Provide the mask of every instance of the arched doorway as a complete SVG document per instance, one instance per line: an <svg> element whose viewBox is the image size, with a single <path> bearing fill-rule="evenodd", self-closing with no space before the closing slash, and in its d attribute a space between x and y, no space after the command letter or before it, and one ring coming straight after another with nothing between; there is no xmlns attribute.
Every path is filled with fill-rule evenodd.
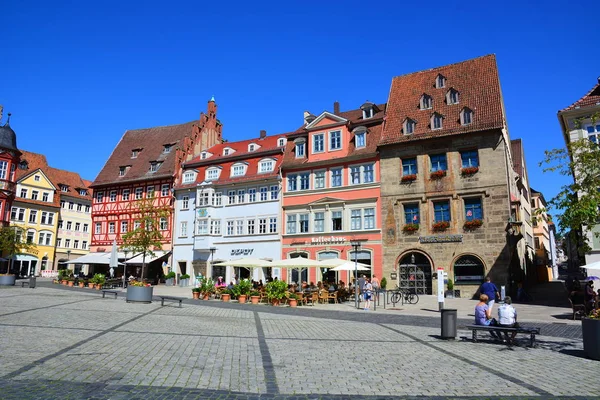
<svg viewBox="0 0 600 400"><path fill-rule="evenodd" d="M432 294L432 266L429 258L422 253L416 252L409 252L400 259L398 273L398 284L401 289L413 290L418 294Z"/></svg>
<svg viewBox="0 0 600 400"><path fill-rule="evenodd" d="M478 257L471 255L461 255L455 260L453 267L455 284L462 284L479 285L483 282L485 274L485 268L483 262Z"/></svg>
<svg viewBox="0 0 600 400"><path fill-rule="evenodd" d="M318 269L320 272L316 279L318 280L330 282L336 282L336 272L332 271L331 267L319 267ZM322 251L317 254L317 261L323 261L336 258L339 258L339 252L335 251Z"/></svg>

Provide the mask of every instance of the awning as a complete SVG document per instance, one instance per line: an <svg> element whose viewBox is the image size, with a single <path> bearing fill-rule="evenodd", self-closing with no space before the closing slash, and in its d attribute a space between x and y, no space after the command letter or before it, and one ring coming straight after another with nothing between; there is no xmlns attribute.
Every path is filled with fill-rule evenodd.
<svg viewBox="0 0 600 400"><path fill-rule="evenodd" d="M152 256L146 255L145 259L145 263L147 264L164 257L170 254L172 252L168 251L166 252L164 251L154 251L154 256ZM125 262L129 265L132 264L143 264L144 260L143 253L141 253ZM109 253L109 257L110 259L110 255Z"/></svg>
<svg viewBox="0 0 600 400"><path fill-rule="evenodd" d="M110 265L110 253L102 252L97 252L95 253L89 253L76 259L71 260L65 263L67 264L99 264ZM121 265L123 263L118 263Z"/></svg>

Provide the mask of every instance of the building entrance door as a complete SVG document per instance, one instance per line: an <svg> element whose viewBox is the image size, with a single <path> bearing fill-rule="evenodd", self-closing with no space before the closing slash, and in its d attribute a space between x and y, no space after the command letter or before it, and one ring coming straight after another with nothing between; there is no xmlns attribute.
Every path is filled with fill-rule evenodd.
<svg viewBox="0 0 600 400"><path fill-rule="evenodd" d="M425 255L416 252L405 255L400 261L398 279L399 280L398 285L401 289L407 289L413 291L417 294L432 294L432 267L430 261Z"/></svg>

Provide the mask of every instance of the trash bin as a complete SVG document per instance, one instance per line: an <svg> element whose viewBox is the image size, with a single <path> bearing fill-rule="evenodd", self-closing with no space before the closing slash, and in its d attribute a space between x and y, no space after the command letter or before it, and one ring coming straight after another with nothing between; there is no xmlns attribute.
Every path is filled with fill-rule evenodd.
<svg viewBox="0 0 600 400"><path fill-rule="evenodd" d="M33 289L34 288L36 287L36 278L35 276L31 276L29 279L29 288Z"/></svg>
<svg viewBox="0 0 600 400"><path fill-rule="evenodd" d="M441 309L441 339L455 339L457 335L457 327L456 323L457 319L457 309Z"/></svg>

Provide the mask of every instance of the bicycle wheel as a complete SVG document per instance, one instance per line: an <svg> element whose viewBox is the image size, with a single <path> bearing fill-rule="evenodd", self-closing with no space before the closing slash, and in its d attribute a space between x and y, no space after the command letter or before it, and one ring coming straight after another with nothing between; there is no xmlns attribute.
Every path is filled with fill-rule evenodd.
<svg viewBox="0 0 600 400"><path fill-rule="evenodd" d="M417 304L419 300L419 296L415 293L409 293L406 297L407 302L410 304Z"/></svg>
<svg viewBox="0 0 600 400"><path fill-rule="evenodd" d="M400 292L396 291L397 292L393 292L391 298L391 302L394 304L399 303L401 301Z"/></svg>

